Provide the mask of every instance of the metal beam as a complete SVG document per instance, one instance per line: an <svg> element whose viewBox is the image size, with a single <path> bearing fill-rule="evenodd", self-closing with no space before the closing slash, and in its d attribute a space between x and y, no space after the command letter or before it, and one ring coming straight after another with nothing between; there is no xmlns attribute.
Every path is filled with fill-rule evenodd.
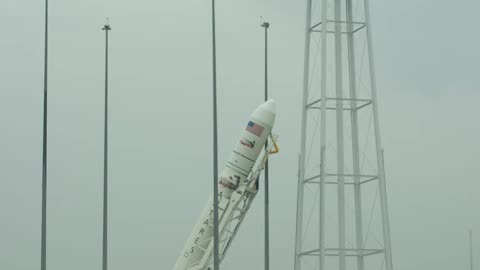
<svg viewBox="0 0 480 270"><path fill-rule="evenodd" d="M390 233L388 209L386 183L385 178L384 161L382 143L380 132L380 124L378 109L377 94L377 90L375 68L372 39L372 25L370 19L370 7L369 0L364 0L366 26L366 32L368 47L367 45L369 58L368 57L370 72L370 78L373 108L373 114L375 134L375 142L377 161L377 166L379 178L380 202L382 218L383 236L385 252L385 262L386 270L393 270Z"/></svg>
<svg viewBox="0 0 480 270"><path fill-rule="evenodd" d="M312 0L307 0L305 39L304 58L303 94L302 107L301 137L300 144L301 153L299 157L298 179L297 202L295 242L294 267L294 270L301 270L301 255L303 232L303 220L304 188L303 181L305 173L306 134L307 122L307 108L309 85L310 50L310 45L311 39L310 32Z"/></svg>
<svg viewBox="0 0 480 270"><path fill-rule="evenodd" d="M343 120L344 116L343 111L343 87L342 43L341 28L341 0L335 0L334 4L335 28L335 73L336 81L335 85L337 102L336 107L336 119L337 163L338 185L338 242L340 251L339 262L339 270L346 270L346 255L345 251L346 245L346 235L345 212L345 183L343 174L345 169L344 164L344 133Z"/></svg>
<svg viewBox="0 0 480 270"><path fill-rule="evenodd" d="M326 212L326 205L325 207L326 199L325 195L326 185L326 157L327 135L326 131L327 121L326 114L327 110L326 106L327 98L327 46L328 42L327 37L328 5L328 0L322 0L322 11L321 19L322 21L321 46L321 107L320 126L321 130L320 139L320 169L319 198L319 269L324 270L325 264L325 251L326 243L325 245L326 218L325 220Z"/></svg>
<svg viewBox="0 0 480 270"><path fill-rule="evenodd" d="M351 121L352 143L353 170L354 180L354 190L355 212L356 244L357 249L359 249L361 253L357 258L357 270L365 270L365 264L362 249L364 248L362 210L362 199L360 169L360 158L359 135L358 110L355 109L351 111ZM348 63L349 83L351 103L351 108L357 108L356 68L354 42L353 19L353 7L352 0L346 0L346 9L347 31Z"/></svg>

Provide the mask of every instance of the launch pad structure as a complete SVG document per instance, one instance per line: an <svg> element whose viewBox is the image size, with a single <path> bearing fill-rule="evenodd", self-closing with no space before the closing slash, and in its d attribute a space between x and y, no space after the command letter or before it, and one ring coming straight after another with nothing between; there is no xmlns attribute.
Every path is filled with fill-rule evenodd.
<svg viewBox="0 0 480 270"><path fill-rule="evenodd" d="M369 0L307 0L302 116L301 147L299 162L295 252L295 270L326 269L356 269L360 270L371 269L393 270L382 142L380 134L376 79L375 74Z"/></svg>

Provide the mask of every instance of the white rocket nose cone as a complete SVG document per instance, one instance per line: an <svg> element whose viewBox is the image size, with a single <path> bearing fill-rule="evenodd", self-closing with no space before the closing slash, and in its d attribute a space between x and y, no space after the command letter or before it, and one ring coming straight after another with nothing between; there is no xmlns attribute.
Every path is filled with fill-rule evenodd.
<svg viewBox="0 0 480 270"><path fill-rule="evenodd" d="M272 99L269 100L260 106L260 108L266 111L269 111L275 114L276 112L276 102Z"/></svg>
<svg viewBox="0 0 480 270"><path fill-rule="evenodd" d="M257 108L252 115L252 117L259 120L265 124L271 127L273 127L275 119L276 111L276 104L274 100L268 100L268 101L264 103Z"/></svg>

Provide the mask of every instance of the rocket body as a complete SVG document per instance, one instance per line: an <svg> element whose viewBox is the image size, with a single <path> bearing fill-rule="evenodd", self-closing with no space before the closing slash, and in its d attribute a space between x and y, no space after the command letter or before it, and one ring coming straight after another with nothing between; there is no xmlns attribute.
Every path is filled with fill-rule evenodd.
<svg viewBox="0 0 480 270"><path fill-rule="evenodd" d="M219 175L218 184L218 192L217 197L219 202L222 200L229 200L232 194L241 183L245 182L267 141L275 121L275 101L269 100L258 107L252 114L245 128L242 132L240 139L233 149L231 154L224 167ZM213 233L213 197L211 197L203 211L175 265L174 270L188 270L205 255L205 251L210 244Z"/></svg>

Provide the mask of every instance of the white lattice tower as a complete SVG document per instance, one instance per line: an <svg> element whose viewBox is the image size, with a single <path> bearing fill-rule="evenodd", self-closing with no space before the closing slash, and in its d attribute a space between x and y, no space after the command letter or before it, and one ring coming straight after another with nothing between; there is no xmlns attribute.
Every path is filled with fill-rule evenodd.
<svg viewBox="0 0 480 270"><path fill-rule="evenodd" d="M307 11L305 47L304 94L302 108L302 127L298 182L297 223L295 254L295 270L325 269L334 270L359 269L380 269L393 270L392 261L382 144L380 135L377 96L369 8L369 0L307 0Z"/></svg>

